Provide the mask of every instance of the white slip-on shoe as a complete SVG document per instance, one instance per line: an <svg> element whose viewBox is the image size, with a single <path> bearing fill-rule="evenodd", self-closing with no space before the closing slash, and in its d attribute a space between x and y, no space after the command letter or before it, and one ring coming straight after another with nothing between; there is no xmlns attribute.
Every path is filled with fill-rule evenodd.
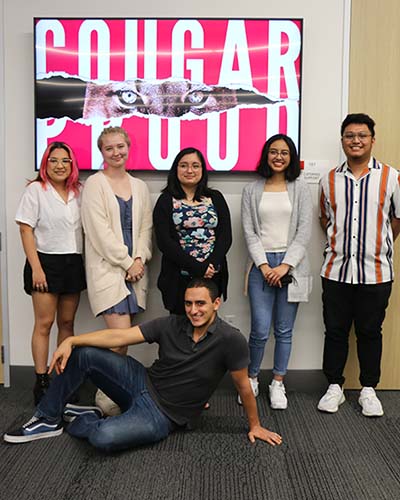
<svg viewBox="0 0 400 500"><path fill-rule="evenodd" d="M102 410L104 416L115 416L121 414L121 411L118 405L113 401L102 391L98 389L95 396L95 405Z"/></svg>
<svg viewBox="0 0 400 500"><path fill-rule="evenodd" d="M259 383L257 378L255 378L249 377L249 379L252 391L255 397L257 397L259 393ZM238 404L241 405L242 405L242 401L240 397L240 395L238 395L237 400Z"/></svg>
<svg viewBox="0 0 400 500"><path fill-rule="evenodd" d="M320 400L317 407L321 411L330 413L334 413L338 411L340 405L345 401L345 397L342 388L337 384L330 384L326 393Z"/></svg>
<svg viewBox="0 0 400 500"><path fill-rule="evenodd" d="M285 389L284 382L273 379L269 387L269 394L271 406L272 409L282 409L280 410L286 409L288 404Z"/></svg>
<svg viewBox="0 0 400 500"><path fill-rule="evenodd" d="M374 388L370 387L363 387L360 393L358 401L362 408L362 415L369 417L381 417L384 413L382 405L380 401L376 395Z"/></svg>

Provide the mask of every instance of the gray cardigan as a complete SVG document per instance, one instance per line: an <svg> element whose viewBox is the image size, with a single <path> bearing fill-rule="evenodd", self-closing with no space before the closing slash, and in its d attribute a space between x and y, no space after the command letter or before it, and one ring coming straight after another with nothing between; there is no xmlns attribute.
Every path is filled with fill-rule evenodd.
<svg viewBox="0 0 400 500"><path fill-rule="evenodd" d="M293 277L293 281L288 287L288 302L307 302L311 291L312 281L307 253L307 246L310 240L312 224L312 203L310 190L306 182L300 177L295 180L287 183L288 194L292 207L292 211L289 228L288 241L288 247L283 262L292 267L290 273ZM245 186L242 194L241 215L244 234L249 254L249 258L246 268L245 293L247 290L248 275L253 264L258 267L266 262L265 251L261 239L261 232L259 216L259 207L266 179L262 178Z"/></svg>

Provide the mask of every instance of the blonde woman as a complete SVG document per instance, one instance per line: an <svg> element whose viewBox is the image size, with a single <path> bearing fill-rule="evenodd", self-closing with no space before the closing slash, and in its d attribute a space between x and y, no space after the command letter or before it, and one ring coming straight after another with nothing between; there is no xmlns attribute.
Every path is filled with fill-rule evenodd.
<svg viewBox="0 0 400 500"><path fill-rule="evenodd" d="M148 279L146 265L151 256L152 211L149 192L145 183L127 173L126 168L130 147L130 139L126 131L120 127L108 127L103 130L98 139L98 146L104 160L104 169L89 178L84 187L82 199L82 218L85 234L86 267L89 299L92 310L96 316L102 315L108 328L112 329L127 328L131 326L132 316L145 309ZM106 414L117 414L120 410L106 395L99 391L96 396L96 404L101 407ZM125 356L127 347L114 350Z"/></svg>

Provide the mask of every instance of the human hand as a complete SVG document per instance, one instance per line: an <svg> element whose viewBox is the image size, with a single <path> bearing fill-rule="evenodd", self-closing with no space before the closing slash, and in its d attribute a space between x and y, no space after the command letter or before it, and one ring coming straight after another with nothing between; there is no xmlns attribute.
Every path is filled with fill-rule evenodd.
<svg viewBox="0 0 400 500"><path fill-rule="evenodd" d="M32 269L32 286L34 291L43 292L48 292L48 286L46 276L41 266L39 269Z"/></svg>
<svg viewBox="0 0 400 500"><path fill-rule="evenodd" d="M289 272L290 266L287 264L281 264L275 268L271 268L269 272L266 273L265 278L267 282L270 286L275 286L282 287L281 281L281 278Z"/></svg>
<svg viewBox="0 0 400 500"><path fill-rule="evenodd" d="M209 264L205 273L203 277L206 278L210 279L213 278L214 274L217 272L213 265L214 264Z"/></svg>
<svg viewBox="0 0 400 500"><path fill-rule="evenodd" d="M144 266L141 258L139 257L134 260L134 262L131 267L127 270L125 279L128 281L135 282L139 281L144 275Z"/></svg>
<svg viewBox="0 0 400 500"><path fill-rule="evenodd" d="M248 437L251 443L255 443L256 439L259 439L268 443L273 446L280 445L282 442L282 437L278 434L274 432L268 430L259 425L252 427L248 433Z"/></svg>
<svg viewBox="0 0 400 500"><path fill-rule="evenodd" d="M48 370L49 375L55 368L57 375L63 373L67 363L72 351L71 339L67 338L59 345L57 349L54 353Z"/></svg>

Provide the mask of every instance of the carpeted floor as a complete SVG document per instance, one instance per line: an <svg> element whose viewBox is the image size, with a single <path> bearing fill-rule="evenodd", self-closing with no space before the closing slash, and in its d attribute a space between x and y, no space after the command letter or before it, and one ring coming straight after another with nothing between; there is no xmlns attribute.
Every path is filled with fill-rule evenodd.
<svg viewBox="0 0 400 500"><path fill-rule="evenodd" d="M0 500L7 500L70 500L134 499L147 500L303 500L363 500L400 499L400 392L386 391L379 393L385 409L385 416L378 419L369 419L361 415L356 392L346 392L347 401L336 415L321 414L315 407L322 392L308 384L307 392L299 390L294 383L290 384L287 378L289 408L285 411L274 411L270 409L266 395L266 378L263 385L265 389L257 400L263 425L282 434L285 444L275 448L260 442L252 446L246 436L246 421L242 408L238 406L231 384L227 380L211 399L211 409L203 413L200 427L196 431L175 433L159 444L112 455L100 454L85 442L70 438L66 433L59 437L20 445L0 444ZM0 433L25 422L32 416L31 388L30 384L16 384L10 389L0 388Z"/></svg>

